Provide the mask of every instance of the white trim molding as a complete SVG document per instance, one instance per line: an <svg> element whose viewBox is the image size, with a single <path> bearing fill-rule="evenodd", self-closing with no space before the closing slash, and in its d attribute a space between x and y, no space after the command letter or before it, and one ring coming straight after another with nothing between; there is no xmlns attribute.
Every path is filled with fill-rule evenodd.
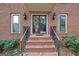
<svg viewBox="0 0 79 59"><path fill-rule="evenodd" d="M11 33L20 33L20 14L16 13L17 14L13 13L11 15ZM19 20L19 32L13 32L13 16L18 16L19 18L18 22Z"/></svg>
<svg viewBox="0 0 79 59"><path fill-rule="evenodd" d="M67 24L68 19L67 18L67 14L63 13L65 14L59 14L58 17L58 32L61 33L67 33L68 32L67 28L68 29L67 27L68 23ZM61 15L66 16L66 24L65 22L66 31L64 32L60 32L60 17Z"/></svg>

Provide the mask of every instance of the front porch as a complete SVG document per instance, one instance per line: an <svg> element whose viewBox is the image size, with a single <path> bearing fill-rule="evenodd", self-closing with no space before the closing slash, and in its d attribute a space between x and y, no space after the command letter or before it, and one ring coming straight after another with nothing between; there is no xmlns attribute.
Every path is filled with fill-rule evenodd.
<svg viewBox="0 0 79 59"><path fill-rule="evenodd" d="M52 5L54 4L36 4L38 5L34 4L26 4L27 6L27 8L30 14L29 18L30 22L29 20L30 23L29 24L30 26L29 27L25 27L26 29L24 32L24 34L21 39L20 50L21 48L22 55L43 55L41 56L48 55L55 55L55 56L59 55L59 50L58 52L59 47L56 46L58 46L59 42L57 42L59 39L56 34L55 32L55 28L54 31L53 30L52 28L51 30L51 28L53 21L51 16L50 16L53 9ZM53 31L53 33L55 36L52 37L51 32L52 30ZM53 38L54 39L57 38L55 39L58 39L54 42ZM53 17L55 16L53 15L52 15ZM56 42L57 44L57 45L55 44Z"/></svg>
<svg viewBox="0 0 79 59"><path fill-rule="evenodd" d="M60 55L59 48L59 40L58 42L59 39L56 34L54 30L53 32L51 33L55 35L53 36L50 34L37 35L36 33L36 35L34 34L35 35L31 34L30 34L29 30L30 31L28 27L25 32L23 37L21 39L21 43L20 47L21 49L22 55L39 55L43 56L47 55L51 56L54 55L52 56L56 55L54 56ZM51 30L53 30L52 28Z"/></svg>

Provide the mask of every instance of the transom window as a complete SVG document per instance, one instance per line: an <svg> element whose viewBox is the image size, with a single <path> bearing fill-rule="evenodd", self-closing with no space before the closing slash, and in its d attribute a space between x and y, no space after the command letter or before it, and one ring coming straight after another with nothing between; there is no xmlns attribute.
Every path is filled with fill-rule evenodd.
<svg viewBox="0 0 79 59"><path fill-rule="evenodd" d="M11 32L14 33L19 33L20 31L20 14L11 14Z"/></svg>
<svg viewBox="0 0 79 59"><path fill-rule="evenodd" d="M59 32L67 32L67 14L59 14Z"/></svg>

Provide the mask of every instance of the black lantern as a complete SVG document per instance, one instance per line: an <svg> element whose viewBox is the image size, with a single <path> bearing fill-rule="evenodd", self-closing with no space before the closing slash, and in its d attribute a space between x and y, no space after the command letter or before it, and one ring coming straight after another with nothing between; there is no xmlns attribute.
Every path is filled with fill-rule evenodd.
<svg viewBox="0 0 79 59"><path fill-rule="evenodd" d="M28 19L27 18L26 13L24 13L23 17L24 15L24 20Z"/></svg>
<svg viewBox="0 0 79 59"><path fill-rule="evenodd" d="M54 20L55 20L55 16L56 16L54 12L52 18Z"/></svg>

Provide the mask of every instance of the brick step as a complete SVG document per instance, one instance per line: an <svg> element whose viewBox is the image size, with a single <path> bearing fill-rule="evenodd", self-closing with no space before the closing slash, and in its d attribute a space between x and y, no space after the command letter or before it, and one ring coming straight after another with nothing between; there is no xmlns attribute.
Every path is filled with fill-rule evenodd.
<svg viewBox="0 0 79 59"><path fill-rule="evenodd" d="M55 48L54 41L49 37L51 36L46 35L48 36L43 37L45 36L31 36L27 42L26 41L25 53L28 53L25 55L37 55L39 56L48 55L46 56L51 55L55 55L56 57L57 53Z"/></svg>
<svg viewBox="0 0 79 59"><path fill-rule="evenodd" d="M36 41L54 41L51 39L41 39L43 38L37 39L30 39L29 37L29 40Z"/></svg>
<svg viewBox="0 0 79 59"><path fill-rule="evenodd" d="M40 39L41 41L41 39L46 40L47 40L51 39L50 35L46 35L48 36L30 36L30 38L28 39L36 40Z"/></svg>
<svg viewBox="0 0 79 59"><path fill-rule="evenodd" d="M41 40L37 39L39 40L34 40L30 39L26 42L53 42L55 41L48 39L50 40L42 40L44 39Z"/></svg>
<svg viewBox="0 0 79 59"><path fill-rule="evenodd" d="M54 41L51 39L45 40L43 39L39 40L41 39L32 40L34 39L30 39L26 42L26 46L27 44L32 45L54 45Z"/></svg>
<svg viewBox="0 0 79 59"><path fill-rule="evenodd" d="M55 45L26 45L25 49L26 48L55 48Z"/></svg>
<svg viewBox="0 0 79 59"><path fill-rule="evenodd" d="M57 52L26 52L28 53L24 53L24 56L58 56Z"/></svg>
<svg viewBox="0 0 79 59"><path fill-rule="evenodd" d="M37 40L39 39L40 40L48 40L52 38L49 37L31 37L28 39Z"/></svg>
<svg viewBox="0 0 79 59"><path fill-rule="evenodd" d="M26 45L53 45L55 43L51 42L27 42Z"/></svg>
<svg viewBox="0 0 79 59"><path fill-rule="evenodd" d="M26 48L25 51L28 52L54 52L55 50L55 48L50 47L52 48L41 48L37 47L39 48Z"/></svg>
<svg viewBox="0 0 79 59"><path fill-rule="evenodd" d="M41 36L35 35L30 35L30 38L33 37L37 38L42 37L40 38L46 37L50 37L50 35L48 34L46 35Z"/></svg>

